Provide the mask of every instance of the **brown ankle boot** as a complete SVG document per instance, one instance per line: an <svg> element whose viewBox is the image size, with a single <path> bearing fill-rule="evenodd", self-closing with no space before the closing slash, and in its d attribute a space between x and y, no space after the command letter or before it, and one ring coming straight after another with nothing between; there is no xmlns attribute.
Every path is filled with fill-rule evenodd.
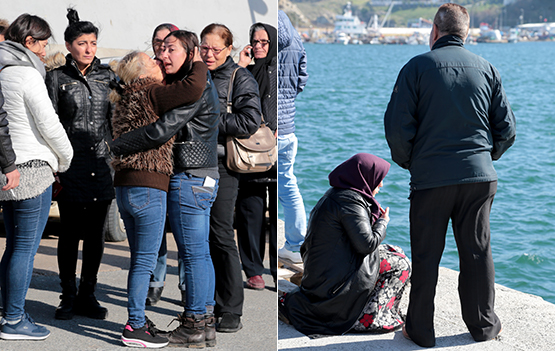
<svg viewBox="0 0 555 351"><path fill-rule="evenodd" d="M215 315L211 313L209 314L205 314L204 318L205 324L205 339L206 347L212 347L216 346L216 329L215 325L216 321Z"/></svg>
<svg viewBox="0 0 555 351"><path fill-rule="evenodd" d="M180 322L180 326L168 334L170 345L191 348L205 348L205 322L204 315L187 315L183 314L178 316L177 320Z"/></svg>

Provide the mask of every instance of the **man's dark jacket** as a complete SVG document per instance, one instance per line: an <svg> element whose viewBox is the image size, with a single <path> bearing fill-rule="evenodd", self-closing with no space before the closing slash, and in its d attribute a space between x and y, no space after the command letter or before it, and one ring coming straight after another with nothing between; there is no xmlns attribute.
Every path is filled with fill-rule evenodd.
<svg viewBox="0 0 555 351"><path fill-rule="evenodd" d="M487 61L464 48L462 39L456 36L446 35L437 40L431 51L413 58L401 70L385 114L385 132L393 160L403 168L411 170L411 190L418 190L458 184L493 181L498 179L491 160L497 160L515 141L515 118L506 97L498 71Z"/></svg>
<svg viewBox="0 0 555 351"><path fill-rule="evenodd" d="M386 221L380 218L372 225L371 205L361 193L347 189L331 188L318 202L311 213L305 240L301 248L304 266L304 270L301 286L288 294L285 303L287 317L296 329L308 335L315 334L342 334L351 329L370 298L379 275L380 266L378 248L386 234Z"/></svg>

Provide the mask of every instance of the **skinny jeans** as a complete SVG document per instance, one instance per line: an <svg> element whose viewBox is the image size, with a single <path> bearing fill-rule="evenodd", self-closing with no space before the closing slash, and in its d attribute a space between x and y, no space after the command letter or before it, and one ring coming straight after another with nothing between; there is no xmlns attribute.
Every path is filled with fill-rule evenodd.
<svg viewBox="0 0 555 351"><path fill-rule="evenodd" d="M210 217L212 205L218 192L218 179L214 187L204 186L205 178L195 177L185 172L180 172L172 176L170 180L170 188L168 196L168 212L172 230L179 250L179 254L183 261L185 269L186 299L185 310L186 314L193 314L197 315L206 313L206 306L215 306L214 298L215 278L209 243Z"/></svg>
<svg viewBox="0 0 555 351"><path fill-rule="evenodd" d="M43 232L47 222L50 209L52 194L52 186L49 186L42 194L34 198L18 201L8 201L2 202L4 221L6 232L6 247L0 263L0 285L2 296L2 303L4 311L4 318L8 321L16 321L23 317L26 295L31 281L35 256L38 249Z"/></svg>
<svg viewBox="0 0 555 351"><path fill-rule="evenodd" d="M116 191L116 197L120 213L126 229L131 258L127 284L128 301L127 305L128 313L128 323L133 329L142 328L146 324L145 311L144 313L150 278L155 265L164 229L167 201L167 193L162 190L146 187L117 186Z"/></svg>

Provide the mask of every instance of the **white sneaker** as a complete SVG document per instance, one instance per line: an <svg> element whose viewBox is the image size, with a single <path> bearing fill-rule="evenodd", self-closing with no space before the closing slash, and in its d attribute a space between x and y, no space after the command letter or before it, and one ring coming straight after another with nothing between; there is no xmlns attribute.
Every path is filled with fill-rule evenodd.
<svg viewBox="0 0 555 351"><path fill-rule="evenodd" d="M299 251L290 251L286 249L283 247L278 250L278 256L280 259L288 261L295 264L301 264L303 263L301 255Z"/></svg>

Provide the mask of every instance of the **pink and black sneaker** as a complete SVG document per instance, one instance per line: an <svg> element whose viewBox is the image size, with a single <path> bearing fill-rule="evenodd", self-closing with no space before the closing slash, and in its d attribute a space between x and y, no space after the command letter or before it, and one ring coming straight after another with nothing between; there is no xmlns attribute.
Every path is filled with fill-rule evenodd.
<svg viewBox="0 0 555 351"><path fill-rule="evenodd" d="M169 342L167 338L157 335L155 330L147 323L143 327L136 329L134 329L127 323L122 334L121 339L124 345L132 347L151 348L161 348L167 346Z"/></svg>

